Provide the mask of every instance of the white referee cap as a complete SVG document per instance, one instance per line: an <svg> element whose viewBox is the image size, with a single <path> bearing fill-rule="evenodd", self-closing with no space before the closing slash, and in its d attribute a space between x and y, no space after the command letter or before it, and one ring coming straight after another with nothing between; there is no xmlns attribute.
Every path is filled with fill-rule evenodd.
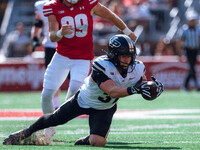
<svg viewBox="0 0 200 150"><path fill-rule="evenodd" d="M197 20L198 19L198 15L196 11L188 11L186 14L186 19L190 21L191 20Z"/></svg>

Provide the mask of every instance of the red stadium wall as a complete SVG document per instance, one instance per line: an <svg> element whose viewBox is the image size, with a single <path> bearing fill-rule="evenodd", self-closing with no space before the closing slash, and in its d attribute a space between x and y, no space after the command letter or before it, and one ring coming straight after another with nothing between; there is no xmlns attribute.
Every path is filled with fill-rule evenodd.
<svg viewBox="0 0 200 150"><path fill-rule="evenodd" d="M23 91L42 90L42 85L45 68L43 60L37 60L33 62L27 62L22 59L9 59L2 63L0 63L0 91ZM68 88L68 81L70 80L66 80L63 84L61 88L62 89L64 90Z"/></svg>
<svg viewBox="0 0 200 150"><path fill-rule="evenodd" d="M43 78L45 70L44 64L42 60L38 60L33 62L28 62L24 61L21 59L9 59L4 62L0 63L0 91L23 91L42 90L42 86ZM150 80L150 77L153 75L159 80L163 82L165 89L178 89L182 88L187 71L188 67L186 62L179 62L177 58L177 57L166 56L164 57L139 57L138 59L144 62L144 63L146 67L146 75L148 80ZM200 61L198 61L198 64L196 68L198 81L200 81ZM67 90L69 80L67 79L64 83L61 88L63 90ZM191 84L191 88L195 85Z"/></svg>
<svg viewBox="0 0 200 150"><path fill-rule="evenodd" d="M170 56L160 57L156 56L158 57L141 57L140 61L142 59L146 67L146 75L149 81L151 79L149 78L153 75L164 84L165 89L180 89L183 87L185 78L187 74L188 69L188 65L186 61L182 62L179 61L178 57L174 56ZM197 80L200 81L200 59L197 63L196 70ZM190 83L190 87L192 88L194 87L194 83L192 80ZM199 81L199 86L200 84L200 82Z"/></svg>

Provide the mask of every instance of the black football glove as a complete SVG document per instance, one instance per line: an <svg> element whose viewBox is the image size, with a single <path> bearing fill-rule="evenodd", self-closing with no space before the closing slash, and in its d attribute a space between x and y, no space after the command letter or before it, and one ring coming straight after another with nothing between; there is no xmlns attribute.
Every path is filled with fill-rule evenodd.
<svg viewBox="0 0 200 150"><path fill-rule="evenodd" d="M157 98L162 92L163 92L164 88L162 83L155 78L156 77L151 76L151 80L155 82L157 86L158 90Z"/></svg>
<svg viewBox="0 0 200 150"><path fill-rule="evenodd" d="M150 90L150 88L147 84L147 81L142 84L141 85L140 90L141 88L141 93L142 95L146 95L147 97L151 97L151 94L149 90Z"/></svg>
<svg viewBox="0 0 200 150"><path fill-rule="evenodd" d="M39 41L37 37L34 37L32 43L32 52L34 52L37 46L41 46L40 45Z"/></svg>
<svg viewBox="0 0 200 150"><path fill-rule="evenodd" d="M150 95L150 92L148 91L150 88L146 83L148 82L144 82L144 83L136 85L137 86L128 87L127 91L129 95L135 94L139 94L144 93L146 95Z"/></svg>

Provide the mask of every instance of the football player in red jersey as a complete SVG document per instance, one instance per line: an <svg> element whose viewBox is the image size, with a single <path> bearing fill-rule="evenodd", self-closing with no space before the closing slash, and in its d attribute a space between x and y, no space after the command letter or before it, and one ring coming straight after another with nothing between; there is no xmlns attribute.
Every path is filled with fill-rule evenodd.
<svg viewBox="0 0 200 150"><path fill-rule="evenodd" d="M95 14L106 19L110 21L117 27L127 35L134 41L136 40L136 36L117 15L96 0L57 0L48 2L44 5L43 10L44 16L48 17L49 27L49 34L51 42L57 42L56 52L51 62L47 68L44 76L43 89L41 97L41 101L42 109L44 114L50 113L54 111L52 101L53 96L55 93L63 83L70 72L70 79L69 86L66 98L67 99L74 95L83 83L85 78L88 76L90 68L90 61L94 58L93 49L93 14ZM52 136L55 134L55 130L46 129L45 134Z"/></svg>

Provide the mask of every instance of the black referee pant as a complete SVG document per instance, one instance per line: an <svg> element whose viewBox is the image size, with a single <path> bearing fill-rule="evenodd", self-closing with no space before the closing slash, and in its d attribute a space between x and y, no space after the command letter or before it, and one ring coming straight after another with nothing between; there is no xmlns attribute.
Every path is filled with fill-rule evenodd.
<svg viewBox="0 0 200 150"><path fill-rule="evenodd" d="M184 86L186 90L189 90L189 82L192 78L193 79L195 83L195 87L198 89L199 89L197 80L196 75L195 67L197 62L198 49L185 48L186 55L188 62L189 68L188 73L185 80Z"/></svg>

